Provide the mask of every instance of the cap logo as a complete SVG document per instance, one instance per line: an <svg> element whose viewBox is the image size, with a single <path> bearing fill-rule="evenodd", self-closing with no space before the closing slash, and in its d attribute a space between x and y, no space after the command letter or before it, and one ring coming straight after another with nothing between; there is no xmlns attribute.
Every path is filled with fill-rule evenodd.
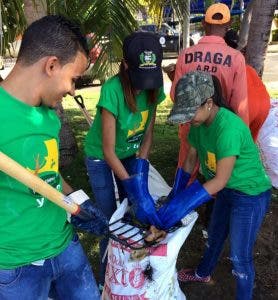
<svg viewBox="0 0 278 300"><path fill-rule="evenodd" d="M154 51L145 51L141 53L139 57L140 57L140 61L139 68L144 69L152 69L157 67L156 62L156 55L152 52Z"/></svg>

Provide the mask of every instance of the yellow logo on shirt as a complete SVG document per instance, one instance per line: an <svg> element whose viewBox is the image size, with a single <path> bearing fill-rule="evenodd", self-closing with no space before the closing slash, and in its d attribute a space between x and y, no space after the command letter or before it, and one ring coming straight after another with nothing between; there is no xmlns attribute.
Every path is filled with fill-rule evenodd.
<svg viewBox="0 0 278 300"><path fill-rule="evenodd" d="M141 114L141 121L138 127L135 128L131 130L128 130L128 134L127 136L128 138L135 135L135 134L139 132L144 131L145 127L148 117L149 111L147 110L145 111L143 111L139 114Z"/></svg>
<svg viewBox="0 0 278 300"><path fill-rule="evenodd" d="M36 175L46 172L53 172L58 173L58 147L56 139L49 139L51 140L44 141L47 151L47 156L41 157L40 158L40 154L36 154L38 155L34 158L35 160L35 169L33 170L28 168L29 171Z"/></svg>
<svg viewBox="0 0 278 300"><path fill-rule="evenodd" d="M209 171L211 171L214 175L216 172L216 158L214 153L208 151L207 154L207 158L205 163Z"/></svg>

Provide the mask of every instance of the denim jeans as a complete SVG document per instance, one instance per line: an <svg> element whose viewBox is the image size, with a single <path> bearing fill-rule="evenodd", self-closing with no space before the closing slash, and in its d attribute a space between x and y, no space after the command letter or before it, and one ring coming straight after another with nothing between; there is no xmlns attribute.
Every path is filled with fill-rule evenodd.
<svg viewBox="0 0 278 300"><path fill-rule="evenodd" d="M226 239L229 234L230 246L230 254L233 267L232 272L236 279L236 299L241 300L248 300L252 299L252 295L255 273L253 262L253 247L260 227L264 217L269 207L271 196L271 190L267 191L255 196L248 195L235 190L226 188L218 193L214 206L208 231L208 241L205 253L197 269L197 274L202 277L210 275L216 265Z"/></svg>
<svg viewBox="0 0 278 300"><path fill-rule="evenodd" d="M116 209L116 201L114 184L112 175L112 171L110 167L106 162L107 161L88 157L86 160L86 165L93 194L96 202L109 220ZM104 284L106 267L107 262L107 258L102 262L103 257L108 244L108 240L109 239L105 238L100 241L99 245L100 249L100 267L99 282L102 286ZM135 164L136 156L120 160L124 166L129 174L133 174L134 172L133 168ZM119 194L120 201L126 197L126 194L120 180L115 176L115 178Z"/></svg>
<svg viewBox="0 0 278 300"><path fill-rule="evenodd" d="M9 270L0 270L0 300L44 300L48 299L50 287L54 289L54 299L65 300L99 300L100 296L90 265L76 234L73 239L65 250L56 257L45 260L43 266L38 266L32 264Z"/></svg>

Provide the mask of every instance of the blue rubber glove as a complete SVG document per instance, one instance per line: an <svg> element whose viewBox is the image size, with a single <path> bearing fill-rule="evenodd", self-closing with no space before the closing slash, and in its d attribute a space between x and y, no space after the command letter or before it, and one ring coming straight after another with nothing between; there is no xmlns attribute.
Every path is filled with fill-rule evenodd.
<svg viewBox="0 0 278 300"><path fill-rule="evenodd" d="M144 178L145 180L148 179L149 165L149 161L145 159L140 158L136 158L135 163L133 167L133 174L137 174L142 173L144 174Z"/></svg>
<svg viewBox="0 0 278 300"><path fill-rule="evenodd" d="M178 168L176 172L176 173L173 186L172 189L167 198L169 200L171 199L182 190L185 189L190 179L191 175L187 172L185 172L182 168Z"/></svg>
<svg viewBox="0 0 278 300"><path fill-rule="evenodd" d="M168 202L166 202L164 206L158 211L158 215L163 225L164 226L160 229L167 230L176 224L184 217L190 212L204 203L210 200L211 196L196 179L189 187L181 191L177 194Z"/></svg>
<svg viewBox="0 0 278 300"><path fill-rule="evenodd" d="M162 224L158 216L153 199L150 194L148 190L147 183L144 177L144 173L139 173L128 178L122 181L122 183L127 194L129 200L132 204L137 220L144 224L149 225L153 225L158 228L161 228Z"/></svg>
<svg viewBox="0 0 278 300"><path fill-rule="evenodd" d="M78 204L80 208L80 212L76 215L71 215L70 222L74 227L85 231L99 236L103 235L107 235L109 231L108 220L102 212L89 198L83 191L79 190L79 191L73 193L67 196L74 202ZM78 197L78 193L83 193L83 199L81 204L76 198Z"/></svg>

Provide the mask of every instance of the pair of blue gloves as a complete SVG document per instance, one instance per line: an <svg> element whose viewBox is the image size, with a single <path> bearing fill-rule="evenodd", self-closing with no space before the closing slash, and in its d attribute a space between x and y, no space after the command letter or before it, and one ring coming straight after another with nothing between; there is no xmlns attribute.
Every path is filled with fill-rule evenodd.
<svg viewBox="0 0 278 300"><path fill-rule="evenodd" d="M154 201L149 192L148 187L148 181L149 163L146 159L136 159L136 164L134 172L136 174L122 181L124 187L127 193L129 199L133 205L136 217L139 221L145 224L152 225L160 229L167 230L176 224L191 211L210 199L211 197L199 182L196 179L189 187L185 188L188 183L190 178L190 174L185 172L181 167L177 170L173 187L168 197L168 200L157 212L155 206Z"/></svg>
<svg viewBox="0 0 278 300"><path fill-rule="evenodd" d="M122 183L127 194L129 200L132 204L136 218L142 223L148 225L153 225L159 229L166 230L177 224L180 220L190 212L202 204L208 201L211 197L199 182L196 180L189 186L185 188L190 179L190 174L185 172L181 167L177 170L173 187L168 197L168 200L157 212L154 201L148 190L148 181L149 163L147 160L138 158L134 168L134 174L127 179L123 180ZM102 212L89 198L82 190L84 194L82 198L86 200L80 204L81 212L77 215L71 215L71 222L76 228L84 230L97 235L107 235L109 231L108 221L106 217ZM72 195L73 200L81 197L77 195Z"/></svg>

